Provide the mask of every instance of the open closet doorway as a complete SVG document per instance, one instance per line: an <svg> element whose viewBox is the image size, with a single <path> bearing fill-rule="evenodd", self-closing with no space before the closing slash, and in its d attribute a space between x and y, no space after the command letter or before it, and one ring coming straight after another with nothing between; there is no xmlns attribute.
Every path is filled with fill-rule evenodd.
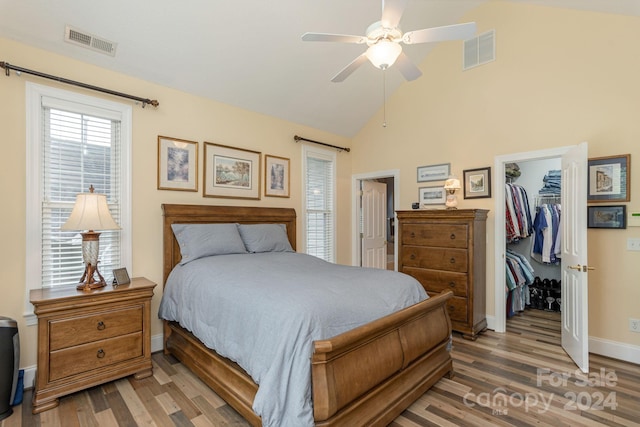
<svg viewBox="0 0 640 427"><path fill-rule="evenodd" d="M560 324L561 294L561 239L560 226L561 204L561 158L527 160L505 164L505 197L507 203L505 269L507 288L506 314L507 322L525 315L527 321L547 330L551 334L559 336L561 331Z"/></svg>
<svg viewBox="0 0 640 427"><path fill-rule="evenodd" d="M395 211L397 204L399 175L399 171L393 170L354 175L353 180L353 224L354 236L352 246L352 264L359 266L395 270L397 263L396 255L397 251L397 245L395 237Z"/></svg>
<svg viewBox="0 0 640 427"><path fill-rule="evenodd" d="M561 250L560 259L561 289L561 336L562 346L583 372L588 372L588 302L586 219L585 211L586 203L587 160L587 142L574 146L500 156L495 159L496 178L495 225L495 308L494 329L498 332L505 332L506 326L508 293L504 292L507 284L507 258L506 195L508 194L506 173L509 165L552 159L561 159L561 204L562 208L561 221ZM530 199L533 203L535 208L535 199Z"/></svg>

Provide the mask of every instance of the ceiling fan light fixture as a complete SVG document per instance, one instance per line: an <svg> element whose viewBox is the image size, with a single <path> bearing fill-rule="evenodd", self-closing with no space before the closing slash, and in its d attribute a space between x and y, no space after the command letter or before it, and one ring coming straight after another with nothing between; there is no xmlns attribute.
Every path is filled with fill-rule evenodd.
<svg viewBox="0 0 640 427"><path fill-rule="evenodd" d="M380 39L378 42L370 46L366 51L366 55L370 62L376 67L383 70L392 66L402 51L402 48L399 44L387 39Z"/></svg>

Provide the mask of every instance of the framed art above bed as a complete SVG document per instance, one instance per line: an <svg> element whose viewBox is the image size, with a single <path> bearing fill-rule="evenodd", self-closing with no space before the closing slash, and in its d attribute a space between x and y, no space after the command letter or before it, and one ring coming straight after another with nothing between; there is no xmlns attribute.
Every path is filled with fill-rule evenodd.
<svg viewBox="0 0 640 427"><path fill-rule="evenodd" d="M204 174L203 197L213 197L260 200L260 185L261 153L256 151L232 147L209 142L204 142Z"/></svg>

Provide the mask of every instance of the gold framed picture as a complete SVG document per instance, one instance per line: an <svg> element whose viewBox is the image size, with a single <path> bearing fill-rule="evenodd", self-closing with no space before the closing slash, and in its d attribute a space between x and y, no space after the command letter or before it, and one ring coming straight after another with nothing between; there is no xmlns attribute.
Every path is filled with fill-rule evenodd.
<svg viewBox="0 0 640 427"><path fill-rule="evenodd" d="M204 174L203 197L212 197L260 200L260 185L261 153L256 151L232 147L204 141Z"/></svg>
<svg viewBox="0 0 640 427"><path fill-rule="evenodd" d="M265 155L265 196L272 197L282 197L286 198L290 197L290 171L289 167L290 163L290 159L281 157L269 155Z"/></svg>

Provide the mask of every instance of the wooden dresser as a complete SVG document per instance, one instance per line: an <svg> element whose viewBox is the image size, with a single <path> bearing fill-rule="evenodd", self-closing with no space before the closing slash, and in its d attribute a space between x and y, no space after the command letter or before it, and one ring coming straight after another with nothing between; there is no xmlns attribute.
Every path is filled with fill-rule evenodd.
<svg viewBox="0 0 640 427"><path fill-rule="evenodd" d="M486 222L488 210L474 209L454 209L450 210L423 210L397 211L399 244L398 270L417 278L430 296L450 288L454 294L447 304L453 330L461 332L464 338L475 340L478 333L486 329Z"/></svg>
<svg viewBox="0 0 640 427"><path fill-rule="evenodd" d="M33 396L33 414L57 407L59 397L132 374L138 379L152 375L150 332L150 306L155 283L143 278L133 278L130 284L114 288L110 285L91 292L77 291L75 286L62 289L36 289L31 291L30 300L38 319L38 356L35 389Z"/></svg>

